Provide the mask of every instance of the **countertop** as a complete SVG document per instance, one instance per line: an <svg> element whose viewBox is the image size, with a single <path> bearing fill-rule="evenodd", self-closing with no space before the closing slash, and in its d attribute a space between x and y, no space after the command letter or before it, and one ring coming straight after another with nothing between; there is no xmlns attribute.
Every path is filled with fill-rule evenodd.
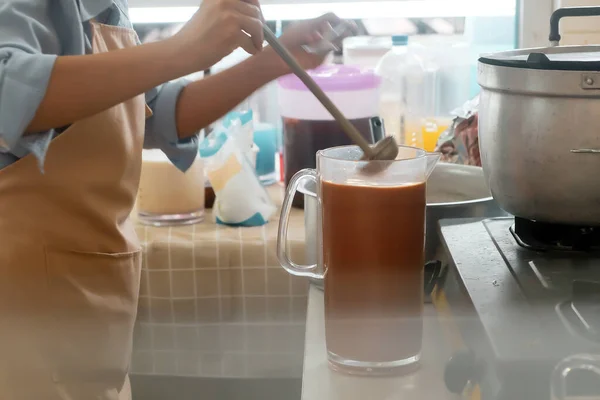
<svg viewBox="0 0 600 400"><path fill-rule="evenodd" d="M443 379L444 366L449 357L449 351L444 347L441 331L434 306L430 305L425 305L423 349L422 358L422 366L417 372L404 376L384 378L355 377L338 373L329 369L325 345L324 304L323 292L311 285L309 293L305 341L305 348L303 372L302 400L387 400L398 399L425 400L458 399L446 391Z"/></svg>
<svg viewBox="0 0 600 400"><path fill-rule="evenodd" d="M159 228L138 224L136 228L143 248L142 278L131 373L139 375L199 378L301 378L308 289L307 279L290 276L279 264L276 255L276 243L279 211L266 226L248 228L233 228L215 224L211 209L207 211L205 221L196 225ZM290 216L289 246L291 257L298 262L303 262L305 254L304 219L303 211L294 209ZM277 206L281 204L283 192L281 184L267 189Z"/></svg>

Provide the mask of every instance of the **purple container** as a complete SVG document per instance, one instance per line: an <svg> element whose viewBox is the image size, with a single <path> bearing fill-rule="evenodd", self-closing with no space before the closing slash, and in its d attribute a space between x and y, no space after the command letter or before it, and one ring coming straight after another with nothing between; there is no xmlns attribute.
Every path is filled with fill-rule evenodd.
<svg viewBox="0 0 600 400"><path fill-rule="evenodd" d="M280 109L283 120L283 146L285 181L286 186L294 174L303 168L316 168L316 153L321 150L333 147L352 144L340 126L303 83L294 74L279 78L279 93ZM355 126L367 141L372 143L371 126L371 118L379 116L379 88L382 80L372 71L351 66L337 65L327 65L308 72L309 74L340 110ZM294 198L294 206L302 209L304 198L300 194Z"/></svg>

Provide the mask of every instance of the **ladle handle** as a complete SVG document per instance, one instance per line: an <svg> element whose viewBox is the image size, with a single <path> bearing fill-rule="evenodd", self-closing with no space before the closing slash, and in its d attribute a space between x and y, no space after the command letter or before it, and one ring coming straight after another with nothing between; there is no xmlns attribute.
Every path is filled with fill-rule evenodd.
<svg viewBox="0 0 600 400"><path fill-rule="evenodd" d="M278 55L283 59L293 72L307 87L340 125L344 131L363 151L367 158L372 158L374 153L368 142L345 116L341 112L310 76L298 63L294 57L280 42L268 26L264 25L263 27L265 39Z"/></svg>

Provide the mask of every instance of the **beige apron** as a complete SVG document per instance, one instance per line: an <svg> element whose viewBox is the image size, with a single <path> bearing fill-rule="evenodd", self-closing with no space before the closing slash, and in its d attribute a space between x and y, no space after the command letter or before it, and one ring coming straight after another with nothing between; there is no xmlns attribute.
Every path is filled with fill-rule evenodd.
<svg viewBox="0 0 600 400"><path fill-rule="evenodd" d="M45 172L41 173L35 158L29 155L0 171L0 400L106 400L127 399L131 397L127 374L129 366L140 279L140 248L129 215L133 207L139 181L145 119L149 112L142 94L97 115L76 123L52 141L44 166ZM136 36L132 30L98 24L93 22L93 52L105 52L136 45Z"/></svg>

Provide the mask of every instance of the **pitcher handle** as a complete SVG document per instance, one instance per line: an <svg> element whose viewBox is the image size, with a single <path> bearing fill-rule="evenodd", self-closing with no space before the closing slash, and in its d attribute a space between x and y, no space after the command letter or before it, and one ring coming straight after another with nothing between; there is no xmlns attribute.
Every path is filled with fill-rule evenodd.
<svg viewBox="0 0 600 400"><path fill-rule="evenodd" d="M295 174L290 181L287 188L281 211L278 230L277 243L277 253L278 261L285 270L291 274L299 276L320 279L324 278L321 274L317 273L317 265L300 265L293 262L288 255L287 248L287 244L289 220L293 200L296 193L301 182L305 180L311 180L318 184L318 176L316 171L312 169L304 169Z"/></svg>
<svg viewBox="0 0 600 400"><path fill-rule="evenodd" d="M571 372L575 370L585 370L593 372L600 377L600 356L588 355L575 355L567 358L558 364L554 370L552 377L551 386L552 400L565 400L567 397L566 379Z"/></svg>

